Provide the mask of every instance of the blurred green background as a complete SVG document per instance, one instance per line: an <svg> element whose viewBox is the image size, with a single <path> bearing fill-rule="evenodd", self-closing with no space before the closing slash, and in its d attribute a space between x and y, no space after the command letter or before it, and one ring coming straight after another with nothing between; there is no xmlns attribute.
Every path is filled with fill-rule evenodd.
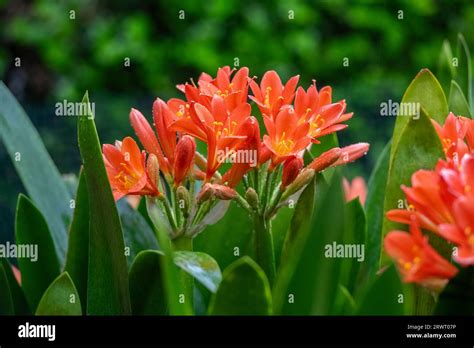
<svg viewBox="0 0 474 348"><path fill-rule="evenodd" d="M348 176L362 175L367 178L380 152L391 133L394 119L380 116L380 103L389 100L399 101L409 82L421 68L427 67L435 71L443 39L454 40L458 32L462 32L471 48L474 43L474 1L421 0L361 1L338 0L326 1L283 0L276 1L226 0L195 1L189 0L140 1L133 4L123 0L104 2L83 0L59 1L0 1L0 75L27 111L62 173L77 173L80 164L75 135L76 121L72 118L54 116L55 104L64 100L79 101L86 89L95 103L97 125L102 143L133 134L127 118L132 105L150 116L152 101L158 96L165 98L179 95L174 86L205 71L213 75L219 66L238 64L249 67L252 75L260 76L268 69L276 69L284 79L300 73L302 85L307 87L315 78L318 86L332 85L335 98L347 100L348 110L356 112L347 129L338 135L343 144L364 141L371 142L371 149L367 157L345 169ZM1 177L0 188L0 242L11 237L17 193L24 191L2 144L0 144ZM346 57L350 65L343 66Z"/></svg>

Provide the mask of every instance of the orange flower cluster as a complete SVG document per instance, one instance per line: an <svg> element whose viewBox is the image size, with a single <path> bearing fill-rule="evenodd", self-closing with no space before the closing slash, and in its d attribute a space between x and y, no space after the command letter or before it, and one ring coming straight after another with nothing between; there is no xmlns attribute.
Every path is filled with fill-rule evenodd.
<svg viewBox="0 0 474 348"><path fill-rule="evenodd" d="M402 186L410 209L397 209L387 212L387 216L390 220L410 225L410 234L399 231L392 231L385 237L385 248L388 254L396 260L405 282L416 282L428 286L443 284L457 273L457 268L441 257L429 244L426 237L422 236L418 226L433 232L456 246L452 257L457 263L463 266L474 265L474 120L456 116L450 113L443 126L433 121L434 126L442 143L446 160L440 159L435 170L420 170L414 173L411 180L412 187Z"/></svg>
<svg viewBox="0 0 474 348"><path fill-rule="evenodd" d="M187 177L201 179L206 183L211 184L216 196L233 197L227 190L235 187L247 172L269 161L268 171L271 172L282 163L283 169L281 188L284 188L293 182L303 169L303 152L313 143L319 143L319 137L347 128L344 122L352 118L352 113L345 113L346 105L344 100L333 102L331 87L325 87L318 91L314 82L307 90L297 87L299 76L293 76L284 86L276 72L272 71L265 73L259 84L249 76L248 68L234 69L224 67L218 69L216 78L203 72L197 81L176 86L185 95L184 99L173 98L167 101L157 99L153 106L154 130L139 110L131 109L130 122L146 152L141 152L130 137L115 146L105 144L103 151L108 174L116 199L128 194L160 196L159 172L176 187L183 184ZM350 162L364 155L368 151L369 143L359 143L348 147L331 149L314 160L308 167L316 171ZM262 140L258 121L251 114L249 99L253 100L261 111L266 132ZM231 161L240 152L255 153L255 161ZM207 147L207 159L197 153L194 139L204 142ZM222 177L217 171L225 161L233 164ZM254 94L249 97L249 89ZM204 185L208 191L210 186Z"/></svg>

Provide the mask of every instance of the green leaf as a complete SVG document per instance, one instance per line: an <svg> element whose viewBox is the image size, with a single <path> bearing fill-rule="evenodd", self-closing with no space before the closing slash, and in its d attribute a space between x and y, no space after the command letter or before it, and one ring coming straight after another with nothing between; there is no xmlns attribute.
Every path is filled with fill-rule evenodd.
<svg viewBox="0 0 474 348"><path fill-rule="evenodd" d="M453 54L451 46L448 40L444 40L441 50L438 62L438 68L437 75L440 82L444 91L448 91L450 88L451 80L455 77L456 73L456 69L453 65Z"/></svg>
<svg viewBox="0 0 474 348"><path fill-rule="evenodd" d="M468 103L471 108L473 108L472 93L472 81L471 58L470 51L463 35L459 33L458 35L456 56L458 59L456 78L455 78L460 87L463 92L463 94L467 96Z"/></svg>
<svg viewBox="0 0 474 348"><path fill-rule="evenodd" d="M128 266L130 266L136 256L140 251L147 250L155 250L159 249L155 234L150 226L142 215L138 211L133 209L125 200L120 200L117 205L123 229L125 246L129 248L129 253L127 253L127 258Z"/></svg>
<svg viewBox="0 0 474 348"><path fill-rule="evenodd" d="M71 197L59 173L40 138L38 133L22 108L4 84L0 81L0 136L3 141L13 163L29 195L43 213L50 229L54 244L55 250L61 265L64 263L67 246L67 227L70 220L71 210L69 206Z"/></svg>
<svg viewBox="0 0 474 348"><path fill-rule="evenodd" d="M184 298L184 301L179 301L186 292L185 283L180 281L182 278L177 267L174 263L174 253L171 245L171 241L167 233L167 226L163 224L162 217L162 213L156 199L147 196L147 210L150 218L154 225L155 231L161 250L165 256L161 260L161 268L163 276L164 287L170 314L173 315L191 315L193 311L191 304L192 300Z"/></svg>
<svg viewBox="0 0 474 348"><path fill-rule="evenodd" d="M9 284L3 264L0 264L0 316L7 315L14 315L14 309L12 297Z"/></svg>
<svg viewBox="0 0 474 348"><path fill-rule="evenodd" d="M313 212L315 193L316 179L313 179L306 187L299 198L296 205L294 214L291 221L290 226L284 240L282 250L282 254L281 258L283 263L287 260L290 251L299 236L303 234L306 234L309 229L311 221L311 215Z"/></svg>
<svg viewBox="0 0 474 348"><path fill-rule="evenodd" d="M288 254L287 262L281 264L277 277L274 289L274 312L278 314L291 315L322 315L334 313L334 307L339 279L340 263L340 258L326 257L327 247L331 248L334 242L339 244L343 242L344 219L344 202L340 175L336 172L328 189L322 186L317 189L315 205L310 227L307 233L300 233Z"/></svg>
<svg viewBox="0 0 474 348"><path fill-rule="evenodd" d="M174 263L186 272L191 275L210 291L215 293L222 279L222 275L218 263L209 255L201 252L183 251L176 251L174 254Z"/></svg>
<svg viewBox="0 0 474 348"><path fill-rule="evenodd" d="M389 142L385 147L380 156L375 166L368 183L368 193L366 201L367 227L367 232L365 244L366 250L365 261L362 263L359 278L362 283L366 284L369 279L374 277L379 268L380 262L380 257L382 241L382 227L384 216L384 206L385 190L387 183L387 179L389 166L391 142Z"/></svg>
<svg viewBox="0 0 474 348"><path fill-rule="evenodd" d="M380 275L373 279L372 283L361 297L357 299L357 305L356 315L402 315L407 313L407 310L410 306L410 296L404 289L397 272L394 266L390 266Z"/></svg>
<svg viewBox="0 0 474 348"><path fill-rule="evenodd" d="M461 115L467 117L471 117L471 113L470 110L469 105L461 89L455 80L451 80L451 86L449 96L449 105L450 111L457 115Z"/></svg>
<svg viewBox="0 0 474 348"><path fill-rule="evenodd" d="M39 210L34 206L33 202L24 195L20 194L18 199L15 228L17 246L26 245L36 251L37 261L32 258L19 257L18 262L22 277L22 286L30 308L35 310L44 292L52 281L60 274L60 267L52 239L46 221Z"/></svg>
<svg viewBox="0 0 474 348"><path fill-rule="evenodd" d="M275 260L276 269L278 269L280 264L284 246L285 240L290 227L291 222L293 218L295 211L295 206L291 206L283 205L278 210L278 212L271 221L271 228L273 240L273 244Z"/></svg>
<svg viewBox="0 0 474 348"><path fill-rule="evenodd" d="M15 315L31 315L31 311L28 307L28 304L26 298L22 289L18 283L13 273L10 263L5 259L0 259L2 265L8 282L11 295L14 307Z"/></svg>
<svg viewBox="0 0 474 348"><path fill-rule="evenodd" d="M250 243L252 235L252 226L251 221L247 213L232 201L226 214L219 222L211 226L207 226L205 230L194 238L193 242L195 251L200 251L213 256L222 269L224 269L241 256L247 255L251 252Z"/></svg>
<svg viewBox="0 0 474 348"><path fill-rule="evenodd" d="M41 299L41 300L36 311L36 315L58 315L62 316L67 315L75 315L77 316L82 314L81 304L80 299L75 286L71 278L67 272L64 272L54 280L54 281L48 288Z"/></svg>
<svg viewBox="0 0 474 348"><path fill-rule="evenodd" d="M123 235L121 225L102 157L101 149L88 98L87 92L83 100L83 109L89 111L78 118L78 140L88 191L90 214L90 222L89 263L87 309L89 315L118 315L131 314L128 280L127 262L125 256Z"/></svg>
<svg viewBox="0 0 474 348"><path fill-rule="evenodd" d="M89 260L89 203L86 178L83 170L81 170L79 178L79 183L77 187L77 192L75 200L75 207L69 233L69 244L65 269L68 273L73 281L78 291L79 296L81 300L82 312L86 314L87 296L88 264Z"/></svg>
<svg viewBox="0 0 474 348"><path fill-rule="evenodd" d="M343 243L346 245L353 245L365 247L364 242L366 238L366 218L365 213L358 197L345 204L345 226L343 238ZM339 283L351 293L354 293L357 278L361 264L365 259L365 249L364 250L364 254L359 257L346 257L341 262L340 278Z"/></svg>
<svg viewBox="0 0 474 348"><path fill-rule="evenodd" d="M129 275L132 312L135 315L167 315L168 309L164 287L163 285L166 279L163 279L163 273L161 269L162 259L165 257L160 251L148 250L139 252L132 264Z"/></svg>
<svg viewBox="0 0 474 348"><path fill-rule="evenodd" d="M459 273L454 278L450 280L446 287L440 295L438 301L435 314L440 315L474 315L474 266L469 267L461 268Z"/></svg>
<svg viewBox="0 0 474 348"><path fill-rule="evenodd" d="M419 105L417 104L404 104L407 103L419 103L420 107L420 114L422 109L427 116L441 123L443 123L449 112L445 95L436 77L427 69L422 69L410 84L407 89L402 99L402 105ZM411 120L418 117L418 115L407 115L402 111L396 118L395 126L392 139L391 159L398 146L401 136Z"/></svg>
<svg viewBox="0 0 474 348"><path fill-rule="evenodd" d="M262 269L248 256L244 256L230 265L224 270L221 284L211 300L209 311L210 315L267 315L271 314L272 303L271 292L269 283Z"/></svg>
<svg viewBox="0 0 474 348"><path fill-rule="evenodd" d="M384 202L384 212L398 208L399 201L405 201L405 196L400 187L402 185L411 185L411 177L414 172L420 169L433 169L440 158L444 158L443 150L438 136L430 120L422 110L419 120L411 119L404 131L401 135L399 143L395 151L392 150L392 157L388 175L387 183ZM397 229L405 229L402 225L392 222L384 217L382 236L385 236L390 230ZM381 262L384 263L387 259L386 254L382 252Z"/></svg>

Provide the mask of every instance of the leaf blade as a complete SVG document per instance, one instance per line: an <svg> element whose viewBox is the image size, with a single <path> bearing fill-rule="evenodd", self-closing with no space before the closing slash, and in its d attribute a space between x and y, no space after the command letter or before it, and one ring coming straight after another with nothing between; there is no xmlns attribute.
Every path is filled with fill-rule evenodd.
<svg viewBox="0 0 474 348"><path fill-rule="evenodd" d="M63 316L70 315L74 315L78 316L82 314L80 299L75 286L71 278L67 272L64 272L56 278L52 284L48 288L43 295L36 311L36 315L40 316L43 315L58 315ZM70 302L73 300L74 298L74 302Z"/></svg>

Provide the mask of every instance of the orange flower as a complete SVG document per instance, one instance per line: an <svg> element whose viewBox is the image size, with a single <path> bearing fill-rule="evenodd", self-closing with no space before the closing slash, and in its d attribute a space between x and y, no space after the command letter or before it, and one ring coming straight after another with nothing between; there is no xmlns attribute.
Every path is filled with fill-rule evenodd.
<svg viewBox="0 0 474 348"><path fill-rule="evenodd" d="M439 288L445 285L446 281L451 278L457 273L457 269L451 264L437 253L430 245L427 238L423 236L415 220L412 220L410 224L410 233L399 231L395 231L389 232L385 238L384 243L385 248L388 254L395 260L404 282L415 282L431 288Z"/></svg>
<svg viewBox="0 0 474 348"><path fill-rule="evenodd" d="M274 119L264 115L264 122L268 135L264 135L263 142L266 146L273 154L273 167L284 161L288 157L297 155L301 152L311 143L311 139L308 137L309 123L298 124L298 119L292 107L283 107Z"/></svg>
<svg viewBox="0 0 474 348"><path fill-rule="evenodd" d="M282 106L291 104L294 98L295 93L295 89L299 80L299 75L290 78L284 87L279 76L276 72L272 70L265 73L262 78L260 86L252 79L250 81L250 87L254 95L250 97L258 106L263 116L274 118L277 116Z"/></svg>
<svg viewBox="0 0 474 348"><path fill-rule="evenodd" d="M141 195L158 196L160 194L155 184L149 177L145 168L145 162L146 156L144 152L141 152L135 141L129 137L125 137L122 142L117 141L115 146L107 144L103 145L103 156L108 176L112 189L115 200L119 199L125 195L129 194L134 195Z"/></svg>
<svg viewBox="0 0 474 348"><path fill-rule="evenodd" d="M199 78L197 87L193 82L190 84L178 85L177 88L185 94L188 103L196 102L201 104L210 109L212 98L217 95L223 98L226 108L231 112L242 104L247 102L248 92L248 68L244 67L240 69L232 76L232 75L236 69L232 69L228 66L218 69L216 78L213 78L209 75L203 72Z"/></svg>
<svg viewBox="0 0 474 348"><path fill-rule="evenodd" d="M365 182L362 177L356 177L350 182L345 178L343 178L343 187L346 201L350 201L358 197L362 205L364 205L366 200L367 192L367 187Z"/></svg>
<svg viewBox="0 0 474 348"><path fill-rule="evenodd" d="M309 122L310 126L309 135L316 144L320 142L316 139L325 135L347 128L347 125L341 123L350 119L354 113L349 113L345 114L346 106L345 99L332 104L332 90L330 86L323 87L318 93L315 82L305 91L301 86L297 89L294 106L300 123Z"/></svg>
<svg viewBox="0 0 474 348"><path fill-rule="evenodd" d="M474 151L474 122L471 120L461 116L457 117L452 113L449 114L443 126L440 126L435 120L431 120L437 132L442 144L445 154L448 159L455 160L462 158L467 152ZM463 140L467 135L467 143Z"/></svg>
<svg viewBox="0 0 474 348"><path fill-rule="evenodd" d="M206 181L209 181L220 166L229 156L233 154L242 141L246 138L249 133L249 128L244 126L250 116L251 106L247 103L241 104L231 111L228 110L222 97L215 95L212 99L210 109L201 104L195 103L189 109L189 116L184 117L177 120L172 124L170 129L181 131L189 134L205 142L208 150L207 158Z"/></svg>

